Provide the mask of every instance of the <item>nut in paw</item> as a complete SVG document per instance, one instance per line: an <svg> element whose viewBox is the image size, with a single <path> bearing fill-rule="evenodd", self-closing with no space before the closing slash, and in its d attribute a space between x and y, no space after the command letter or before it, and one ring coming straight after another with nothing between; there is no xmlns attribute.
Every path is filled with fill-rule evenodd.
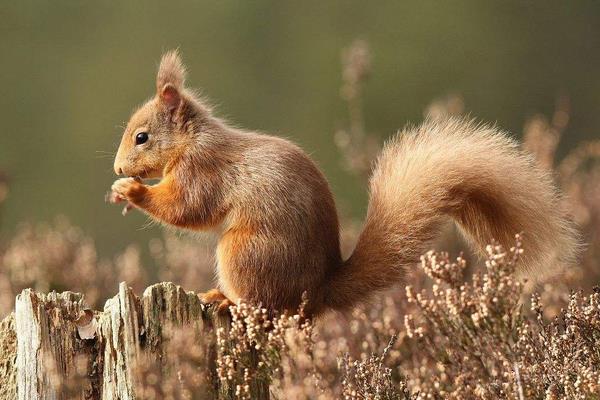
<svg viewBox="0 0 600 400"><path fill-rule="evenodd" d="M135 203L135 202L140 201L147 189L143 184L134 178L128 177L130 178L123 178L116 180L113 184L111 188L112 192L113 193L120 197L128 200Z"/></svg>

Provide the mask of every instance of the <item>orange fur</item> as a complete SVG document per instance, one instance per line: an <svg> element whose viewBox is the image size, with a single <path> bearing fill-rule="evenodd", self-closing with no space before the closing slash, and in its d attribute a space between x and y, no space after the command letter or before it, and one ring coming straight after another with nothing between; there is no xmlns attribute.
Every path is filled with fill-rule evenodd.
<svg viewBox="0 0 600 400"><path fill-rule="evenodd" d="M509 247L514 234L524 231L527 252L523 258L524 271L549 272L556 265L568 265L576 251L576 235L560 210L558 196L550 179L505 135L495 129L456 119L437 123L429 121L417 128L404 131L389 142L379 158L371 180L371 197L364 229L350 259L344 262L340 256L338 222L333 196L323 174L299 147L283 139L233 128L214 116L209 108L184 87L185 70L177 54L171 51L163 57L157 78L157 95L135 112L125 130L115 161L115 172L129 176L162 178L156 186L146 186L132 178L119 179L112 187L116 197L125 198L153 218L167 224L194 230L205 230L220 227L221 235L217 251L218 271L220 291L210 295L215 299L222 294L234 301L242 299L273 309L296 309L306 291L309 302L308 313L317 314L327 309L345 310L366 299L373 293L399 282L407 267L415 262L437 234L440 223L446 216L454 219L478 248L493 238ZM141 131L148 133L148 142L136 145L135 137Z"/></svg>

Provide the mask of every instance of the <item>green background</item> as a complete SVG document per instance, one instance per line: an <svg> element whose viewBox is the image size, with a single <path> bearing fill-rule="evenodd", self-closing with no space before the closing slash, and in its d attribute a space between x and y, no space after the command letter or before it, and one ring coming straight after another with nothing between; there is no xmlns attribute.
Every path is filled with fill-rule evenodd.
<svg viewBox="0 0 600 400"><path fill-rule="evenodd" d="M426 105L437 97L452 93L462 94L470 114L520 134L525 119L535 113L551 113L558 95L569 95L573 114L560 154L582 140L600 136L600 3L591 1L370 1L264 1L72 2L56 1L4 1L0 6L0 167L11 177L11 191L2 211L2 228L7 235L22 221L50 221L60 213L94 237L103 256L112 254L131 242L146 243L149 238L160 234L159 228L145 228L146 218L134 212L123 219L118 208L105 204L103 198L114 178L110 153L116 150L123 126L133 108L153 94L155 69L162 52L178 46L190 71L188 83L213 100L219 114L242 127L267 131L299 142L322 166L333 187L341 213L361 217L367 201L363 182L344 171L332 134L347 123L346 109L340 97L340 50L358 37L369 41L373 54L373 71L364 93L367 129L383 139L408 122L418 122Z"/></svg>

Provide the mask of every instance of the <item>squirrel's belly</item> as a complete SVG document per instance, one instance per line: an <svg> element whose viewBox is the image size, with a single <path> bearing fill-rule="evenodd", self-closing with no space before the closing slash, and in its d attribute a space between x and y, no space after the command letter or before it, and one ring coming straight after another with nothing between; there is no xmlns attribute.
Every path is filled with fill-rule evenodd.
<svg viewBox="0 0 600 400"><path fill-rule="evenodd" d="M277 233L271 237L262 233L258 235L250 229L229 229L220 239L216 253L219 283L221 291L231 300L235 302L241 299L255 304L260 303L269 309L286 310L296 310L302 300L303 293L307 291L309 303L314 306L318 303L321 296L317 293L323 285L327 269L326 258L319 246L311 245L305 242L300 246L290 237L278 237Z"/></svg>

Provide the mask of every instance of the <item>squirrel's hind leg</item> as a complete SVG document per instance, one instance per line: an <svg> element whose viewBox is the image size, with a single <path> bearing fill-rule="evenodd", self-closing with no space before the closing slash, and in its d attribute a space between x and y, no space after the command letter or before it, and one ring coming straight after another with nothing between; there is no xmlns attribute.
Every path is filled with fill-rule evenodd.
<svg viewBox="0 0 600 400"><path fill-rule="evenodd" d="M224 312L228 311L229 307L236 304L233 302L218 289L215 288L203 293L198 294L199 298L201 299L203 303L208 304L217 304L217 312Z"/></svg>

